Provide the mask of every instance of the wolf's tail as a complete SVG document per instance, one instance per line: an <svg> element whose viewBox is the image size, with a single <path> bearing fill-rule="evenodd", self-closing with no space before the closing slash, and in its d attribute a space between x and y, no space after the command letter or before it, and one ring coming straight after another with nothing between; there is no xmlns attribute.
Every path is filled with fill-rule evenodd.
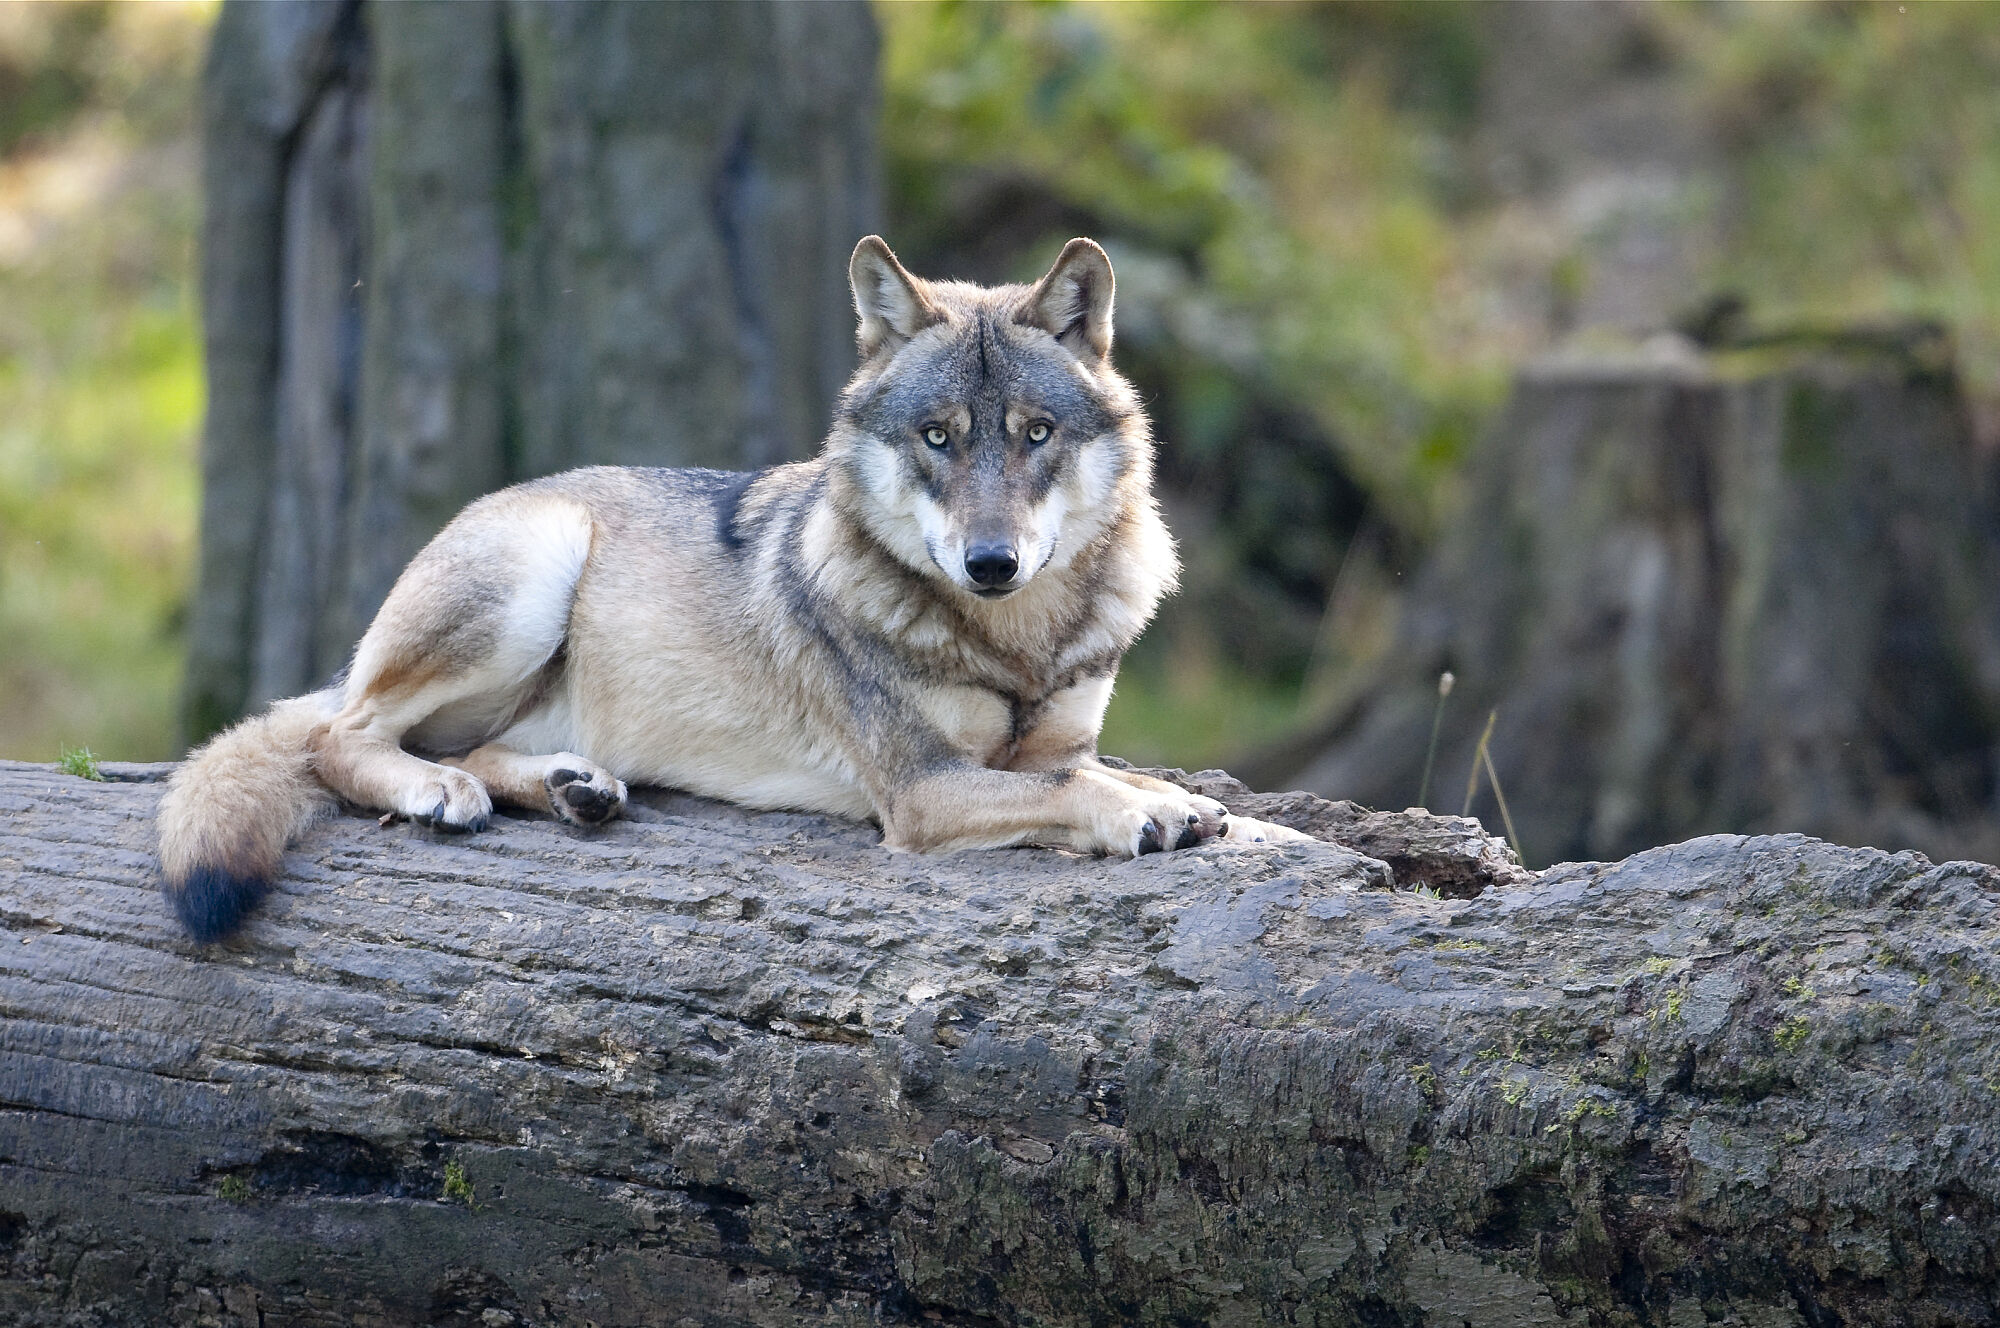
<svg viewBox="0 0 2000 1328"><path fill-rule="evenodd" d="M313 774L308 741L312 728L329 715L337 699L330 692L275 703L266 713L243 721L192 753L172 777L157 812L165 897L190 934L198 941L214 940L232 931L269 890L287 843L334 801Z"/></svg>

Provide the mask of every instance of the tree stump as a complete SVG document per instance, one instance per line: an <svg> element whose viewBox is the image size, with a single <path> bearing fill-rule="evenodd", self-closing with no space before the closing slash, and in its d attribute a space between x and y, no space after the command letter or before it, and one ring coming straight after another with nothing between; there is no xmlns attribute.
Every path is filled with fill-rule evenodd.
<svg viewBox="0 0 2000 1328"><path fill-rule="evenodd" d="M1406 598L1399 641L1331 719L1244 765L1249 776L1388 807L1418 798L1441 671L1457 677L1444 711L1432 802L1456 811L1489 713L1498 712L1489 749L1530 861L1616 857L1700 832L1795 830L1837 839L2000 861L2000 471L1973 447L1944 350L1933 340L1893 344L1549 361L1526 371L1475 461L1468 502Z"/></svg>
<svg viewBox="0 0 2000 1328"><path fill-rule="evenodd" d="M1118 863L1040 849L930 857L888 854L864 826L644 793L630 818L593 834L509 817L471 838L340 816L306 835L273 896L234 942L199 949L177 933L156 893L151 822L163 767L109 767L110 784L5 762L0 787L0 1324L641 1326L799 1323L1603 1325L1993 1324L2000 1315L1999 871L1804 839L1717 837L1530 877L1473 823L1249 793L1215 772L1191 778L1237 808L1388 852L1401 866L1339 844L1207 847Z"/></svg>

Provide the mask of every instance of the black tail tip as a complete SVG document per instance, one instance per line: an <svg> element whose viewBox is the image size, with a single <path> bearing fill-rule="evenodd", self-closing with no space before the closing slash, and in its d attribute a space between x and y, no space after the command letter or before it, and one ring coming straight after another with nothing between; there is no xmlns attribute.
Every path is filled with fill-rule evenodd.
<svg viewBox="0 0 2000 1328"><path fill-rule="evenodd" d="M164 887L164 893L173 910L193 940L203 943L220 939L234 931L270 890L270 882L259 877L238 875L216 868L198 867L179 883L169 880Z"/></svg>

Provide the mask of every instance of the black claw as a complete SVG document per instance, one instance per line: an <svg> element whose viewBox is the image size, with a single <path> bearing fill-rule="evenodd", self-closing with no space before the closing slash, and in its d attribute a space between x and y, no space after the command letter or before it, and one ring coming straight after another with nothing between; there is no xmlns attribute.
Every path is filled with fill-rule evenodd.
<svg viewBox="0 0 2000 1328"><path fill-rule="evenodd" d="M1195 822L1197 818L1190 818L1190 822L1181 832L1174 846L1176 850L1190 848L1196 846L1201 842L1201 834Z"/></svg>
<svg viewBox="0 0 2000 1328"><path fill-rule="evenodd" d="M469 832L476 833L483 832L488 829L489 821L487 815L478 815L466 827Z"/></svg>
<svg viewBox="0 0 2000 1328"><path fill-rule="evenodd" d="M1139 839L1137 854L1141 856L1162 851L1163 846L1158 822L1150 818Z"/></svg>

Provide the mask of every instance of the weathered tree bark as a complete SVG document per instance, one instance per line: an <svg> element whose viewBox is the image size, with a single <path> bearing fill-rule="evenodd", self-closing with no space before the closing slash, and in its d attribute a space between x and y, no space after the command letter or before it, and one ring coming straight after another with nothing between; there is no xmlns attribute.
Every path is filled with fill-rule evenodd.
<svg viewBox="0 0 2000 1328"><path fill-rule="evenodd" d="M590 462L746 466L804 456L822 436L831 401L852 366L852 317L844 282L847 251L877 220L875 32L865 4L664 4L308 0L286 5L228 3L218 17L207 76L204 301L210 408L203 441L203 544L192 626L184 727L196 739L271 698L310 690L337 669L404 563L465 501L510 481Z"/></svg>
<svg viewBox="0 0 2000 1328"><path fill-rule="evenodd" d="M591 836L518 819L464 840L343 816L305 837L279 890L236 942L200 950L179 937L155 894L150 847L158 768L123 768L108 785L6 763L0 787L0 1324L620 1325L924 1322L1051 1324L1687 1325L1990 1324L2000 1319L2000 870L1785 838L1719 837L1527 878L1473 824L1251 794L1203 775L1227 800L1401 854L1399 869L1333 844L1262 850L1220 845L1120 864L1037 850L930 858L887 854L865 827L648 794L630 819Z"/></svg>
<svg viewBox="0 0 2000 1328"><path fill-rule="evenodd" d="M1458 811L1480 731L1497 708L1491 753L1530 861L1617 856L1703 832L1796 829L1836 839L2000 860L2000 503L1992 460L1975 453L1946 362L1922 344L1891 353L1766 351L1726 358L1553 361L1526 371L1475 465L1468 504L1406 601L1400 642L1353 700L1323 725L1244 765L1251 778L1399 808L1417 800L1442 670L1456 673L1438 750L1433 805Z"/></svg>

